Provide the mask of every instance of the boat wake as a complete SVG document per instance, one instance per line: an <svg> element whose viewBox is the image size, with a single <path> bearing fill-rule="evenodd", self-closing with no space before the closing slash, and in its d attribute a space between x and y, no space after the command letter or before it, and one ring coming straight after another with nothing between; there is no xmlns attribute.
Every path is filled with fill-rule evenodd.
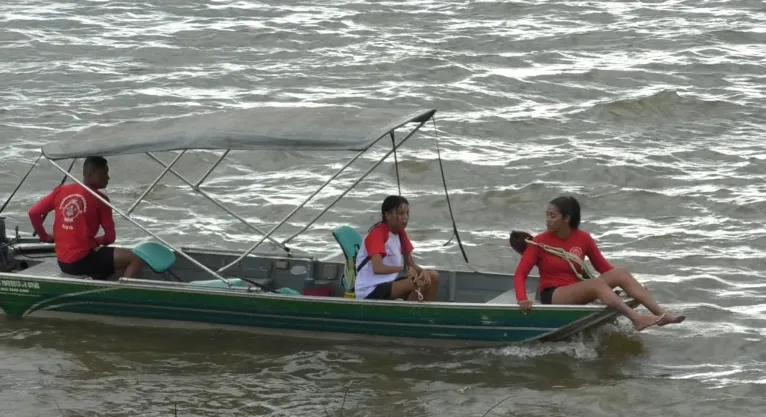
<svg viewBox="0 0 766 417"><path fill-rule="evenodd" d="M0 340L25 340L32 337L40 335L42 332L38 330L28 329L16 329L14 330L0 331Z"/></svg>
<svg viewBox="0 0 766 417"><path fill-rule="evenodd" d="M555 342L536 342L496 348L486 348L481 350L481 354L488 356L516 357L526 359L553 356L566 356L582 360L592 360L600 358L603 353L617 351L621 352L642 350L643 346L637 337L634 328L626 318L619 318L616 324L606 324L598 328L575 335L569 341Z"/></svg>

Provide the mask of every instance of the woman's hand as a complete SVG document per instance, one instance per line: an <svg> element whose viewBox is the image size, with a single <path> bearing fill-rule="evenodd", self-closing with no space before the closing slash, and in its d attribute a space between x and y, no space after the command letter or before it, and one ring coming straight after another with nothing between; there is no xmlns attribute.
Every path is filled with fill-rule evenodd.
<svg viewBox="0 0 766 417"><path fill-rule="evenodd" d="M433 284L432 282L431 275L428 270L421 268L419 275L419 279L421 280L425 283L424 286L425 289L429 289L432 285Z"/></svg>
<svg viewBox="0 0 766 417"><path fill-rule="evenodd" d="M427 288L430 284L430 280L427 276L422 269L419 273L415 268L409 268L408 270L407 277L413 281L417 288L422 289Z"/></svg>
<svg viewBox="0 0 766 417"><path fill-rule="evenodd" d="M518 302L518 303L522 312L526 314L526 313L530 312L532 308L533 302L532 300L525 300Z"/></svg>

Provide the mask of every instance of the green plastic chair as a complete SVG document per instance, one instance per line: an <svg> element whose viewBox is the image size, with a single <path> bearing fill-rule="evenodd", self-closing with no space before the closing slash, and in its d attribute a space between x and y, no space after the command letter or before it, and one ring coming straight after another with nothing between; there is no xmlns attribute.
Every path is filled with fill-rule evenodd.
<svg viewBox="0 0 766 417"><path fill-rule="evenodd" d="M355 230L351 226L343 225L336 228L331 233L340 246L344 254L346 267L344 275L342 279L342 284L347 292L353 292L356 278L356 258L363 243L363 237Z"/></svg>
<svg viewBox="0 0 766 417"><path fill-rule="evenodd" d="M163 273L167 271L172 267L176 260L175 254L165 246L156 242L151 241L149 242L144 242L132 249L132 252L141 259L156 273Z"/></svg>

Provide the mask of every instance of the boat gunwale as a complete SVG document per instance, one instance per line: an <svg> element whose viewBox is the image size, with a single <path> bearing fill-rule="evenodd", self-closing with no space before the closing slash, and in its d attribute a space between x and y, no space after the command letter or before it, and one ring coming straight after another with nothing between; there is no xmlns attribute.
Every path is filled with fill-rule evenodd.
<svg viewBox="0 0 766 417"><path fill-rule="evenodd" d="M121 278L117 281L87 280L76 278L39 276L20 273L0 273L0 279L20 279L52 283L62 283L89 286L96 286L106 289L138 289L227 296L246 298L264 299L273 298L304 303L308 302L326 304L332 304L347 303L361 305L388 305L414 309L431 308L447 308L461 310L520 310L519 304L503 303L472 303L443 301L423 302L415 303L408 301L386 300L360 300L341 297L333 297L306 295L288 295L276 293L249 292L241 289L221 287L203 287L188 283L184 284L156 284L150 280L126 278ZM596 313L601 312L607 309L607 305L560 305L537 304L532 310L553 311L584 311Z"/></svg>

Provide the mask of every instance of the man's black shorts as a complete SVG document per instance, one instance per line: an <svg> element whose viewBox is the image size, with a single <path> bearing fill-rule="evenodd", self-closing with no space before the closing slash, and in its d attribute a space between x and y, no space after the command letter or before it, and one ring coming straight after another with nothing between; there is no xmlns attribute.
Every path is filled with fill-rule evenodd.
<svg viewBox="0 0 766 417"><path fill-rule="evenodd" d="M58 263L62 272L72 275L86 275L98 280L106 280L115 272L114 257L114 247L102 246L93 249L83 258L72 263L63 263L59 261Z"/></svg>

